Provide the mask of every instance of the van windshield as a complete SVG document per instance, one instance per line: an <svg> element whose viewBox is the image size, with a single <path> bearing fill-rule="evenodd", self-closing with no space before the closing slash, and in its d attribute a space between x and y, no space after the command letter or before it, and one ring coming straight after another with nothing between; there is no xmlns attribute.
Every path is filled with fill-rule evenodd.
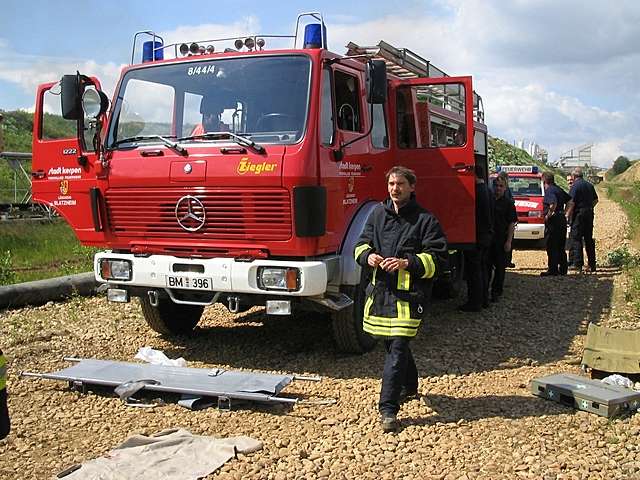
<svg viewBox="0 0 640 480"><path fill-rule="evenodd" d="M523 196L543 196L542 181L540 178L532 177L522 177L511 174L509 176L509 186L514 197Z"/></svg>
<svg viewBox="0 0 640 480"><path fill-rule="evenodd" d="M115 102L107 142L109 148L118 142L120 147L127 147L126 139L133 141L159 142L158 138L139 138L158 136L170 138L186 137L211 132L228 132L250 138L256 142L288 144L298 142L302 137L306 127L309 99L311 65L309 57L301 55L281 55L238 58L211 59L173 64L158 64L128 71L122 80ZM224 140L225 136L189 140L195 142Z"/></svg>

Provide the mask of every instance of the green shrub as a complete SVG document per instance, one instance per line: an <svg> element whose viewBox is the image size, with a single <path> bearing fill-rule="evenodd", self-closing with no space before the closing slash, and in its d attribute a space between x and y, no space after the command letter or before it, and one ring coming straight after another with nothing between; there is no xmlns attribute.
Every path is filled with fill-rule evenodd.
<svg viewBox="0 0 640 480"><path fill-rule="evenodd" d="M16 274L13 268L11 253L10 251L0 251L0 285L6 285L14 283L16 279Z"/></svg>
<svg viewBox="0 0 640 480"><path fill-rule="evenodd" d="M622 246L608 252L606 258L608 265L614 267L631 267L640 265L640 256L631 253L626 246Z"/></svg>
<svg viewBox="0 0 640 480"><path fill-rule="evenodd" d="M625 171L630 167L631 163L627 157L623 156L619 156L614 162L613 166L612 168L615 175L621 174Z"/></svg>

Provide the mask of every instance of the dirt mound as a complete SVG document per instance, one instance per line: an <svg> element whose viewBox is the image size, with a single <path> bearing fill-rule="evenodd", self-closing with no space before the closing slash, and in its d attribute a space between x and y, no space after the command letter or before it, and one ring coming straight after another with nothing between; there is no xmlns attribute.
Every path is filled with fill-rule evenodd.
<svg viewBox="0 0 640 480"><path fill-rule="evenodd" d="M636 161L624 172L618 175L611 178L611 181L619 183L631 183L635 182L640 181L640 161Z"/></svg>

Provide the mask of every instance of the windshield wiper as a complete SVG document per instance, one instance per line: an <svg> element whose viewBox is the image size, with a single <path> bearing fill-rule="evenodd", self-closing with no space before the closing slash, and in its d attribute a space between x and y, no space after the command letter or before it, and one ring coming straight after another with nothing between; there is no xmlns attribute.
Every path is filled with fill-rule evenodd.
<svg viewBox="0 0 640 480"><path fill-rule="evenodd" d="M159 140L165 145L178 153L183 156L188 156L188 151L177 143L170 140L166 137L158 135L140 135L118 140L112 144L112 147L115 147L121 144L126 143L131 143L144 140ZM169 136L169 138L176 138L176 136L174 135Z"/></svg>
<svg viewBox="0 0 640 480"><path fill-rule="evenodd" d="M193 135L179 138L178 141L183 141L201 139L212 139L221 136L227 136L235 140L235 142L241 145L249 147L253 149L257 152L261 154L266 152L265 148L262 146L249 139L231 132L225 132L208 132L201 134Z"/></svg>

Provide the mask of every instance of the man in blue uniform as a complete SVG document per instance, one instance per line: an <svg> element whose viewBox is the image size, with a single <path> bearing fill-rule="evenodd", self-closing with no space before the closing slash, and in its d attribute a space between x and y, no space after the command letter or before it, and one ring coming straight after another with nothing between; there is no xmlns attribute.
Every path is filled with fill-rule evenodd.
<svg viewBox="0 0 640 480"><path fill-rule="evenodd" d="M566 203L569 199L568 194L555 184L554 175L546 171L543 175L543 180L545 193L543 200L543 211L545 223L545 239L548 262L548 266L547 270L541 273L541 276L547 276L566 275L568 266L567 257L565 250L566 232L567 225L564 211Z"/></svg>
<svg viewBox="0 0 640 480"><path fill-rule="evenodd" d="M475 165L475 209L476 243L475 248L464 251L464 264L467 287L467 302L457 307L461 312L477 312L484 308L489 307L489 250L493 237L493 216L494 205L493 198L485 182L485 171L481 165Z"/></svg>
<svg viewBox="0 0 640 480"><path fill-rule="evenodd" d="M571 198L567 212L567 218L570 222L571 226L570 235L571 242L570 257L572 261L572 268L581 271L584 264L583 249L583 240L587 256L589 269L592 273L596 271L596 264L595 243L593 236L594 206L598 203L598 196L593 185L584 179L582 169L578 167L573 170L572 174L573 182L569 194Z"/></svg>
<svg viewBox="0 0 640 480"><path fill-rule="evenodd" d="M491 301L497 302L503 291L505 272L512 246L512 241L517 220L517 215L513 199L507 196L507 180L505 176L498 176L495 180L493 189L495 198L494 221L494 236L489 251L489 279L493 271L493 278L491 282Z"/></svg>
<svg viewBox="0 0 640 480"><path fill-rule="evenodd" d="M507 186L504 195L506 199L512 202L515 202L512 192L509 186L508 173L503 170L498 172L497 176L494 181L489 183L490 193L495 196L495 185L498 179L502 179ZM515 268L516 266L513 262L512 257L513 251L512 247L507 253L506 263L506 267L511 268ZM517 223L517 213L516 215L516 225Z"/></svg>
<svg viewBox="0 0 640 480"><path fill-rule="evenodd" d="M354 255L357 262L363 267L371 270L371 281L367 286L363 317L363 330L371 335L383 338L386 351L379 405L382 430L389 433L397 429L399 425L396 417L403 397L418 396L418 372L408 343L416 334L429 303L433 280L446 264L448 254L446 238L437 219L415 201L416 176L412 170L397 165L386 173L389 197L372 212L356 245Z"/></svg>

